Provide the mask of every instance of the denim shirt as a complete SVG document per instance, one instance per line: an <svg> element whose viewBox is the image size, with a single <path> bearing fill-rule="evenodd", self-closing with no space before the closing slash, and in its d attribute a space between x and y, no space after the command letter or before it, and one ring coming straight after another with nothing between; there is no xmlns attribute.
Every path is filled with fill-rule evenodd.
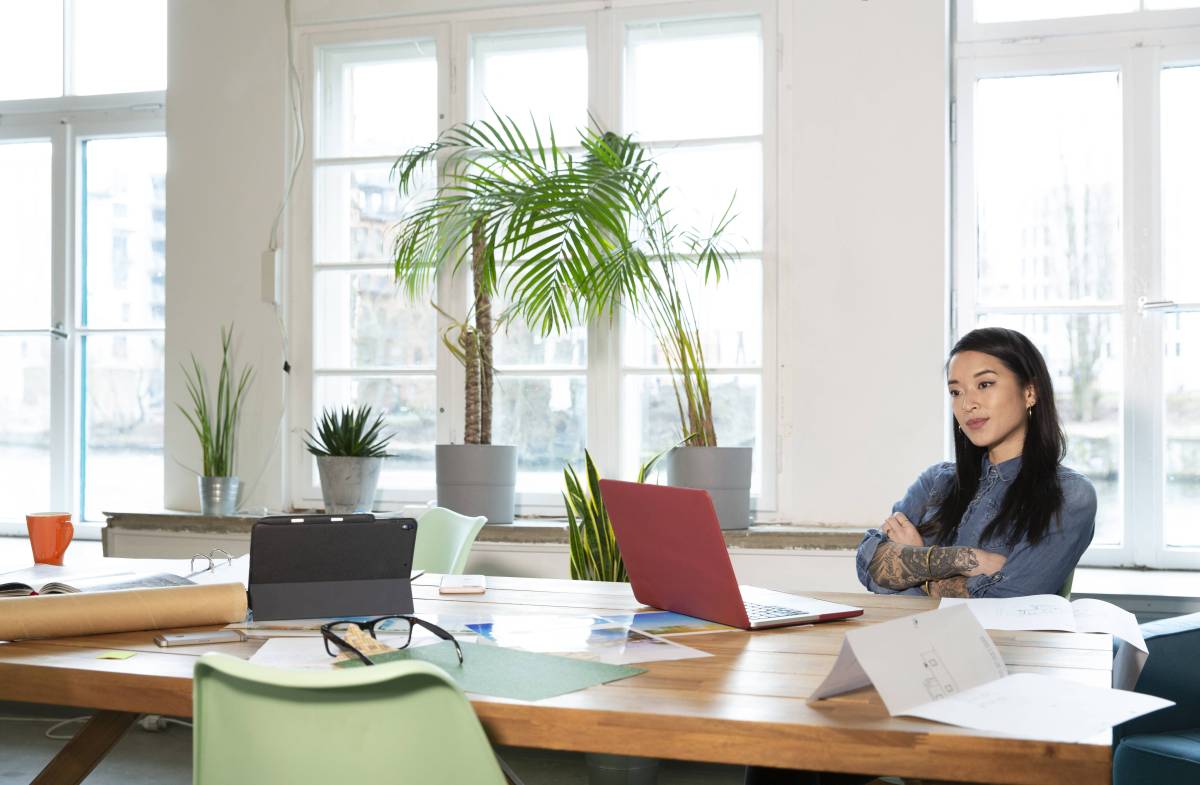
<svg viewBox="0 0 1200 785"><path fill-rule="evenodd" d="M1074 470L1059 466L1058 477L1063 495L1063 505L1040 542L1036 546L1023 539L1011 545L1002 537L982 543L982 534L1002 505L1005 493L1017 475L1022 460L1018 457L993 465L985 454L978 491L964 513L952 545L974 547L1004 555L1007 559L1003 568L992 576L978 575L967 578L967 589L970 597L1005 597L1058 593L1093 538L1097 505L1095 490L1090 481ZM892 511L904 513L911 522L918 526L931 520L948 494L956 472L955 464L949 462L932 465L918 477ZM920 586L898 591L879 586L867 572L878 545L888 537L877 529L869 529L857 549L857 571L859 579L866 588L875 593L925 595ZM925 537L925 545L935 545L934 537Z"/></svg>

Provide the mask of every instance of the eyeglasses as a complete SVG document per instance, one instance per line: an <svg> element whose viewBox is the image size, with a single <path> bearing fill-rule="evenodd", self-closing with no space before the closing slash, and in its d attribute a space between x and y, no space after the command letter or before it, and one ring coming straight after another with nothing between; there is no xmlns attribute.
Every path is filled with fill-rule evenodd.
<svg viewBox="0 0 1200 785"><path fill-rule="evenodd" d="M394 648L404 649L411 643L413 627L418 626L428 630L441 639L450 641L454 645L459 664L463 664L463 654L460 644L451 633L436 625L413 616L405 615L388 615L363 622L351 621L335 621L322 625L320 629L327 652L330 656L336 656L343 651L355 656L366 665L376 664L369 656L347 641L343 637L351 625L355 625L378 641L375 629L382 623L391 620L402 620L406 625L384 627L384 632L394 632L397 636L405 635L404 643Z"/></svg>

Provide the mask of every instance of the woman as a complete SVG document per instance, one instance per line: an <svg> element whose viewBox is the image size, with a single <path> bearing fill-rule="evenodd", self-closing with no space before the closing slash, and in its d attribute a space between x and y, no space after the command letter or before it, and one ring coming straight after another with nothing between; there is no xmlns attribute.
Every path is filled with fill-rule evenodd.
<svg viewBox="0 0 1200 785"><path fill-rule="evenodd" d="M927 594L937 597L999 597L1060 592L1093 537L1096 495L1088 479L1061 464L1066 442L1057 415L1049 373L1039 350L1022 334L1008 329L986 328L969 332L953 348L948 365L948 387L954 414L955 462L935 464L920 475L880 528L869 530L857 550L858 577L868 589L881 593ZM857 785L872 778L859 775L791 771L749 767L745 785Z"/></svg>
<svg viewBox="0 0 1200 785"><path fill-rule="evenodd" d="M1092 484L1079 473L1061 465L1067 447L1057 414L1050 376L1041 353L1022 333L1002 328L982 328L963 335L951 352L946 379L954 415L955 463L939 463L923 471L880 528L868 530L857 550L858 578L869 590L880 593L926 594L937 597L1004 597L1061 592L1094 534L1096 495Z"/></svg>

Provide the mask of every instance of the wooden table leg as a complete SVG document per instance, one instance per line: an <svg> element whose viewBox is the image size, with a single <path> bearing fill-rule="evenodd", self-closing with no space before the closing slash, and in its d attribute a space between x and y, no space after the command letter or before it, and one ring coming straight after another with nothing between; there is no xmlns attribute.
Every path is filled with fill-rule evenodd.
<svg viewBox="0 0 1200 785"><path fill-rule="evenodd" d="M82 729L66 744L33 781L31 785L79 785L119 740L138 717L138 713L115 711L98 711L84 725Z"/></svg>

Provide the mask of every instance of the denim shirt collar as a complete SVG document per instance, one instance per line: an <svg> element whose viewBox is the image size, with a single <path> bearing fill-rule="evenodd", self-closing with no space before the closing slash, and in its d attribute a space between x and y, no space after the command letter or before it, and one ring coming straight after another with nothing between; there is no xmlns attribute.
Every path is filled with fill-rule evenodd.
<svg viewBox="0 0 1200 785"><path fill-rule="evenodd" d="M994 467L1003 482L1010 482L1015 478L1021 466L1022 457L1018 456L1001 462L997 464L993 464L985 451L982 458L981 469L981 476L987 476L990 470Z"/></svg>

